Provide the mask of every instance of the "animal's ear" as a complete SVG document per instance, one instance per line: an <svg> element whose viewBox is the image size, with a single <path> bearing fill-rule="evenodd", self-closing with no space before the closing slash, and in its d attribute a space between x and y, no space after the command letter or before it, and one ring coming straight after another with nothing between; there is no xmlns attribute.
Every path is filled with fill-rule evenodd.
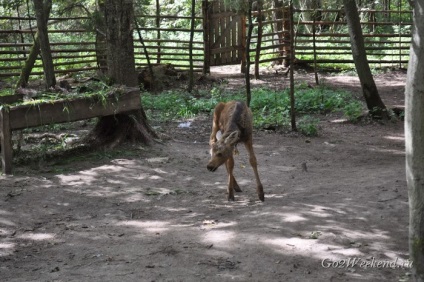
<svg viewBox="0 0 424 282"><path fill-rule="evenodd" d="M227 138L226 136L225 142L224 140L225 144L233 145L236 144L239 139L239 132L237 131L233 131Z"/></svg>
<svg viewBox="0 0 424 282"><path fill-rule="evenodd" d="M216 134L216 139L219 141L222 137L222 133L219 129Z"/></svg>

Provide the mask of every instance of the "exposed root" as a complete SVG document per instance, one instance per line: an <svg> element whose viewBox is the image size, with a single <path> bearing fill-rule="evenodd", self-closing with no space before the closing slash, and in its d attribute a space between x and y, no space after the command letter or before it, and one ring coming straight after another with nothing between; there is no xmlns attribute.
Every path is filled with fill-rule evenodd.
<svg viewBox="0 0 424 282"><path fill-rule="evenodd" d="M85 140L90 146L108 148L113 148L127 141L134 142L140 142L147 145L151 144L157 136L153 129L148 125L146 116L142 110L136 110L138 111L133 111L122 114L118 114L113 116L106 116L101 118Z"/></svg>

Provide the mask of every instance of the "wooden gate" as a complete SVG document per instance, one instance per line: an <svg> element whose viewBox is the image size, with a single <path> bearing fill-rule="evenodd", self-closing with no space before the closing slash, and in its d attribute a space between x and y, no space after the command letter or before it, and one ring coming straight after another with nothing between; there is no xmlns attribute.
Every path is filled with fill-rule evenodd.
<svg viewBox="0 0 424 282"><path fill-rule="evenodd" d="M246 33L246 20L244 15L232 11L224 5L223 1L212 1L204 0L203 3L204 29L205 51L205 68L206 72L209 72L210 66L214 66L234 64L240 64L245 55Z"/></svg>

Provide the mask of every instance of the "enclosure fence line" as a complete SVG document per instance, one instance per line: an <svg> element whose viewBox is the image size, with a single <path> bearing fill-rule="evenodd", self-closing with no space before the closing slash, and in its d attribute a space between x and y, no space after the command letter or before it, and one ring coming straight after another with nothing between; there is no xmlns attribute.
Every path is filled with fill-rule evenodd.
<svg viewBox="0 0 424 282"><path fill-rule="evenodd" d="M287 64L290 50L290 40L294 40L294 50L296 63L310 64L315 62L323 66L336 67L354 63L351 54L348 30L343 9L294 9L290 11L283 1L267 1L253 11L254 22L249 54L251 61L255 63L255 72L260 64ZM194 72L208 72L211 66L230 64L242 64L245 58L246 42L246 16L229 9L220 1L210 1L204 0L195 17L194 41L192 45ZM412 11L393 7L390 9L366 9L360 11L361 20L369 63L376 67L405 67L409 59L409 49L411 38ZM104 68L100 54L104 53L105 46L100 44L94 27L83 28L90 25L91 19L87 17L50 18L49 25L50 40L56 74L65 74ZM154 65L170 64L177 70L187 70L189 66L190 37L190 28L184 28L184 23L192 19L184 14L163 15L156 6L155 14L137 16L148 54ZM33 40L35 21L34 17L8 17L2 16L0 20L5 23L0 29L0 77L18 77L30 50ZM147 64L146 55L134 32L135 59L137 68L144 68ZM39 58L31 75L43 75L42 64ZM289 30L291 13L294 19L295 38L290 38ZM175 22L181 23L175 27Z"/></svg>

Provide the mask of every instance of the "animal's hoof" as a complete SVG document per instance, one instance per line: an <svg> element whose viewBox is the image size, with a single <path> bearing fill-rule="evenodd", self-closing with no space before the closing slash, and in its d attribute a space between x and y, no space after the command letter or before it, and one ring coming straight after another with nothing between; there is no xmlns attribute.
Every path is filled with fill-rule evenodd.
<svg viewBox="0 0 424 282"><path fill-rule="evenodd" d="M264 194L262 194L258 195L258 196L260 200L260 201L264 202L265 199Z"/></svg>
<svg viewBox="0 0 424 282"><path fill-rule="evenodd" d="M234 195L230 196L230 194L228 197L228 201L235 201L235 199Z"/></svg>
<svg viewBox="0 0 424 282"><path fill-rule="evenodd" d="M238 185L235 185L234 188L235 191L238 192L242 192L242 191Z"/></svg>

